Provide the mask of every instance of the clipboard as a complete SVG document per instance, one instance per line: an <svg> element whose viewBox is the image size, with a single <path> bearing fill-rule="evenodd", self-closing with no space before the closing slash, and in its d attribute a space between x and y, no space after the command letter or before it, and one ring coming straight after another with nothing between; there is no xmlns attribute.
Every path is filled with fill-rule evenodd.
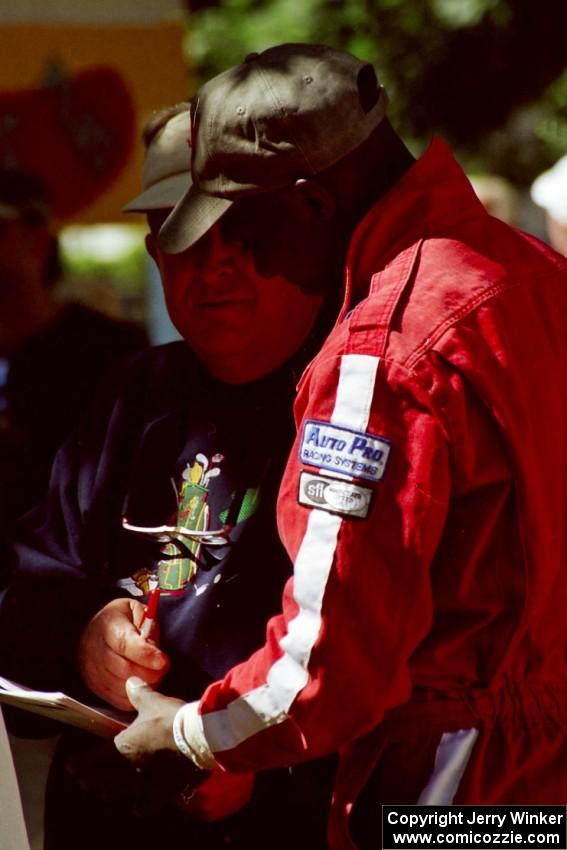
<svg viewBox="0 0 567 850"><path fill-rule="evenodd" d="M71 725L105 738L112 738L130 724L136 714L124 712L108 707L91 706L81 702L61 692L47 692L34 690L0 676L0 702L53 719L60 722Z"/></svg>

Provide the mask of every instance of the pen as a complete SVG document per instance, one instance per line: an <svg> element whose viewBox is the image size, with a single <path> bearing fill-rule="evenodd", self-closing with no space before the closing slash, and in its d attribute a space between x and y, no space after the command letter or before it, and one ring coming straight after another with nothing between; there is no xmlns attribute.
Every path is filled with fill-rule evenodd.
<svg viewBox="0 0 567 850"><path fill-rule="evenodd" d="M158 605L160 594L160 587L156 586L149 594L147 606L144 614L140 628L140 634L144 639L148 639L157 616Z"/></svg>

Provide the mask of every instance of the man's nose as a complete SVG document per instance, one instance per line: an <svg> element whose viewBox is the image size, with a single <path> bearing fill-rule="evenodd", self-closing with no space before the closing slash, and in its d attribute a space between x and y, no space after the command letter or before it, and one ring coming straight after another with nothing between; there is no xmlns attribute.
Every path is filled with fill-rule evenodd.
<svg viewBox="0 0 567 850"><path fill-rule="evenodd" d="M235 274L237 257L239 249L236 244L227 243L223 240L219 225L215 224L205 237L205 242L201 256L201 273L208 281L212 283L230 279Z"/></svg>

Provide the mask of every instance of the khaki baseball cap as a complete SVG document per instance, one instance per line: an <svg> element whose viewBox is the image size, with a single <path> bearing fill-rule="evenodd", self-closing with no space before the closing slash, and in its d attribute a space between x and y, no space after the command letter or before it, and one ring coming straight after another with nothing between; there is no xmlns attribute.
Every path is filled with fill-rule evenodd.
<svg viewBox="0 0 567 850"><path fill-rule="evenodd" d="M147 212L151 210L173 208L191 187L192 183L190 167L190 131L189 108L169 119L152 139L146 151L142 173L142 192L123 208L122 212Z"/></svg>
<svg viewBox="0 0 567 850"><path fill-rule="evenodd" d="M158 238L161 248L170 253L177 253L191 247L239 198L256 193L273 191L292 184L295 180L319 174L361 145L384 118L387 102L385 90L378 82L373 67L342 51L316 44L285 44L248 56L242 63L215 77L201 87L193 101L192 116L193 157L192 162L193 185L179 201L162 226Z"/></svg>

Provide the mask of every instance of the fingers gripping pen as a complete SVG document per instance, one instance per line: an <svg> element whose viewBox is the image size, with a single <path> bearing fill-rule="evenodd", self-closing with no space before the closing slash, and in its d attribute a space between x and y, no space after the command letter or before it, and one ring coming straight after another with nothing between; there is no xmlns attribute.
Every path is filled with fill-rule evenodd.
<svg viewBox="0 0 567 850"><path fill-rule="evenodd" d="M156 619L160 594L160 587L158 585L150 592L147 605L140 628L140 633L143 638L147 640L150 635Z"/></svg>

